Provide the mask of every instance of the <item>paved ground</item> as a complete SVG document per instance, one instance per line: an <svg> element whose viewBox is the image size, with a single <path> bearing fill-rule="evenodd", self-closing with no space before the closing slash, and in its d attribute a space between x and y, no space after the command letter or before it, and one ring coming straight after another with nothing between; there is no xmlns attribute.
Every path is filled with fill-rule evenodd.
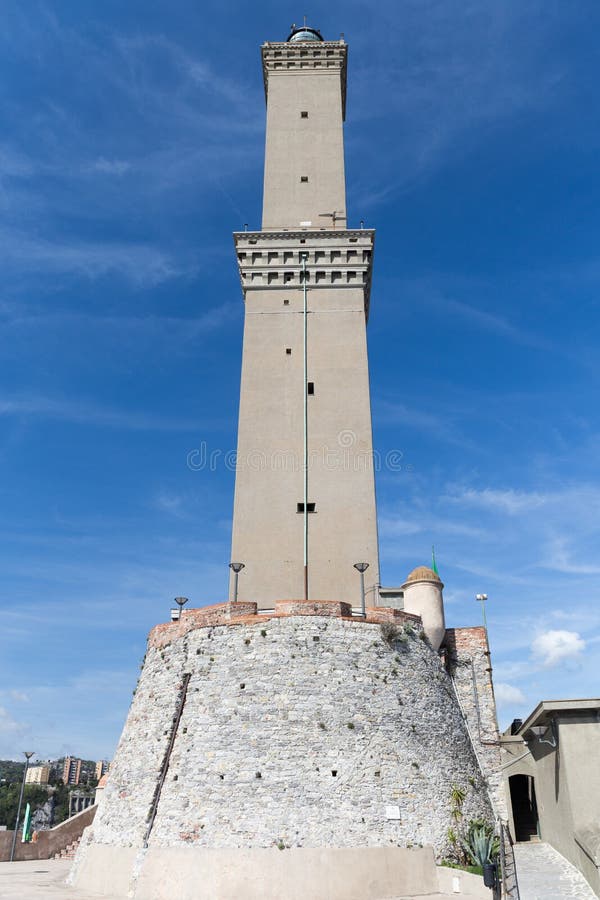
<svg viewBox="0 0 600 900"><path fill-rule="evenodd" d="M98 896L65 887L64 881L71 866L71 860L42 860L38 861L17 862L13 863L5 862L0 862L0 900L98 900Z"/></svg>
<svg viewBox="0 0 600 900"><path fill-rule="evenodd" d="M521 900L599 900L582 875L570 863L548 844L542 842L518 843L514 849Z"/></svg>
<svg viewBox="0 0 600 900"><path fill-rule="evenodd" d="M0 863L0 900L99 900L98 895L65 886L64 882L71 865L70 860L49 860L28 862ZM473 895L443 893L445 894L420 895L418 900L446 900L446 898L473 900ZM386 898L380 900L415 900L405 895ZM103 896L101 900L118 900L118 898L108 898ZM580 895L565 895L573 898ZM550 900L545 896L543 900ZM485 894L487 900L487 890Z"/></svg>

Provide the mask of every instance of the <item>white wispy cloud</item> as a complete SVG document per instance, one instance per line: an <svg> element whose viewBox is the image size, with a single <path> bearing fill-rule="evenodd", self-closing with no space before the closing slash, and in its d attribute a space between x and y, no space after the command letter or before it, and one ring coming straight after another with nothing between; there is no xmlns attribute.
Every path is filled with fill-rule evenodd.
<svg viewBox="0 0 600 900"><path fill-rule="evenodd" d="M13 342L19 334L29 341L35 331L47 336L52 330L60 332L61 336L70 331L76 332L79 342L88 331L92 337L104 336L110 343L111 347L121 344L127 344L129 354L136 348L145 351L148 343L159 344L161 349L171 356L196 343L199 339L215 332L241 317L241 302L225 301L195 316L182 316L149 314L145 315L113 315L88 313L84 311L49 308L47 304L29 306L23 302L0 304L0 330L4 330L7 341Z"/></svg>
<svg viewBox="0 0 600 900"><path fill-rule="evenodd" d="M183 509L184 499L181 495L163 490L156 495L153 500L153 505L161 511L178 517L182 515Z"/></svg>
<svg viewBox="0 0 600 900"><path fill-rule="evenodd" d="M456 421L459 417L458 411L435 412L431 409L421 409L401 402L388 400L381 398L374 403L373 415L376 426L395 427L418 431L431 435L446 443L461 447L467 447L472 446L472 442L464 434Z"/></svg>
<svg viewBox="0 0 600 900"><path fill-rule="evenodd" d="M518 705L516 706L526 705L528 701L521 689L505 682L497 682L494 686L494 690L496 701L499 707L511 705Z"/></svg>
<svg viewBox="0 0 600 900"><path fill-rule="evenodd" d="M546 504L549 500L549 496L537 492L519 491L511 488L507 489L498 489L486 488L479 490L472 488L457 489L455 493L448 493L445 498L451 502L484 508L512 515L516 515L526 511L538 509Z"/></svg>
<svg viewBox="0 0 600 900"><path fill-rule="evenodd" d="M546 51L560 29L560 17L543 16L543 7L535 1L526 7L510 2L497 6L447 0L430 0L424 3L405 3L398 18L395 6L382 7L377 17L353 37L357 52L374 40L381 49L378 60L371 62L354 88L354 116L365 122L393 115L403 139L398 145L395 133L390 135L390 145L377 146L379 180L367 164L368 180L363 176L358 185L360 206L373 207L466 155L493 130L526 111L539 110L559 101L566 68L557 55ZM367 137L353 136L362 153L370 153ZM393 158L393 170L384 163L386 156ZM390 92L389 83L399 86Z"/></svg>
<svg viewBox="0 0 600 900"><path fill-rule="evenodd" d="M121 275L138 287L156 285L175 278L188 277L198 272L199 260L189 260L185 264L160 248L147 244L135 243L82 241L76 238L69 240L56 240L7 229L0 229L0 266L6 272L25 269L29 278L35 272L67 273L93 279L112 274Z"/></svg>
<svg viewBox="0 0 600 900"><path fill-rule="evenodd" d="M108 427L139 431L147 430L166 431L193 431L197 429L197 422L193 420L176 419L143 412L114 409L97 405L92 401L81 401L76 399L47 397L42 395L32 396L5 396L0 396L0 416L25 417L31 419L45 419L66 421L81 425Z"/></svg>
<svg viewBox="0 0 600 900"><path fill-rule="evenodd" d="M91 164L90 170L112 175L122 176L132 169L132 163L128 161L116 159L110 160L103 157L100 157Z"/></svg>
<svg viewBox="0 0 600 900"><path fill-rule="evenodd" d="M577 661L585 650L586 643L577 632L562 630L549 630L537 636L531 644L532 655L535 661L547 668L552 668L566 661Z"/></svg>
<svg viewBox="0 0 600 900"><path fill-rule="evenodd" d="M581 561L574 558L576 552L581 556L581 549L576 551L573 547L573 538L562 535L550 538L546 545L545 554L539 564L543 567L568 575L600 575L600 564L589 560Z"/></svg>
<svg viewBox="0 0 600 900"><path fill-rule="evenodd" d="M23 735L27 732L28 728L27 724L16 719L12 713L3 706L0 706L0 756L3 758L18 758L17 755L20 751L19 743Z"/></svg>

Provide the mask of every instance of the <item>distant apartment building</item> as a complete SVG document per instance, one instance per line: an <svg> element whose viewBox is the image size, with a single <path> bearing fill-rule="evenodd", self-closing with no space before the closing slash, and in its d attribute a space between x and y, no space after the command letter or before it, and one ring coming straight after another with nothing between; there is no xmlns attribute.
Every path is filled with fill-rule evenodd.
<svg viewBox="0 0 600 900"><path fill-rule="evenodd" d="M76 786L80 783L81 775L82 760L77 758L69 757L65 757L62 779L64 784Z"/></svg>
<svg viewBox="0 0 600 900"><path fill-rule="evenodd" d="M95 771L95 775L96 781L100 781L101 777L107 773L109 769L109 762L105 760L101 760L96 762Z"/></svg>
<svg viewBox="0 0 600 900"><path fill-rule="evenodd" d="M42 765L40 766L33 766L28 768L25 779L25 783L30 784L48 785L50 774L50 766L46 765Z"/></svg>

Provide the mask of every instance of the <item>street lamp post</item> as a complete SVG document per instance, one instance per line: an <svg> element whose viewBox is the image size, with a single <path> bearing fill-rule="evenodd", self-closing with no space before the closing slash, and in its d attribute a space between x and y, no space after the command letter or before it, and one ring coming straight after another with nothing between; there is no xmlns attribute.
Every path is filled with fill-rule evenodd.
<svg viewBox="0 0 600 900"><path fill-rule="evenodd" d="M228 565L232 570L234 574L234 583L233 602L237 602L238 598L238 584L239 574L246 565L240 562L232 562Z"/></svg>
<svg viewBox="0 0 600 900"><path fill-rule="evenodd" d="M486 615L485 604L488 598L487 594L477 594L475 600L481 603L482 607L483 620L484 626L487 633L487 624Z"/></svg>
<svg viewBox="0 0 600 900"><path fill-rule="evenodd" d="M21 786L14 832L13 837L10 858L11 863L14 859L14 858L20 815L27 772L29 765L29 761L34 754L34 751L24 751L24 756L26 757L26 761Z"/></svg>
<svg viewBox="0 0 600 900"><path fill-rule="evenodd" d="M182 597L176 597L174 599L179 608L178 621L181 619L182 611L184 605L188 602L188 598Z"/></svg>
<svg viewBox="0 0 600 900"><path fill-rule="evenodd" d="M366 619L365 585L364 587L364 573L369 566L369 563L362 562L354 564L354 568L358 571L360 575L361 597L361 616Z"/></svg>

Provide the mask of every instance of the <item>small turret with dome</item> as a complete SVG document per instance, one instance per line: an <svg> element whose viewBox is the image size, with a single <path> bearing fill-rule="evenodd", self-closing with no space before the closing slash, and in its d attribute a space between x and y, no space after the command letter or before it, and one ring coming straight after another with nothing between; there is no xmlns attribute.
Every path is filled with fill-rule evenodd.
<svg viewBox="0 0 600 900"><path fill-rule="evenodd" d="M445 635L445 622L443 598L443 584L436 570L427 566L419 566L411 571L402 587L404 598L404 611L421 616L424 630L433 648L437 650L443 642Z"/></svg>

